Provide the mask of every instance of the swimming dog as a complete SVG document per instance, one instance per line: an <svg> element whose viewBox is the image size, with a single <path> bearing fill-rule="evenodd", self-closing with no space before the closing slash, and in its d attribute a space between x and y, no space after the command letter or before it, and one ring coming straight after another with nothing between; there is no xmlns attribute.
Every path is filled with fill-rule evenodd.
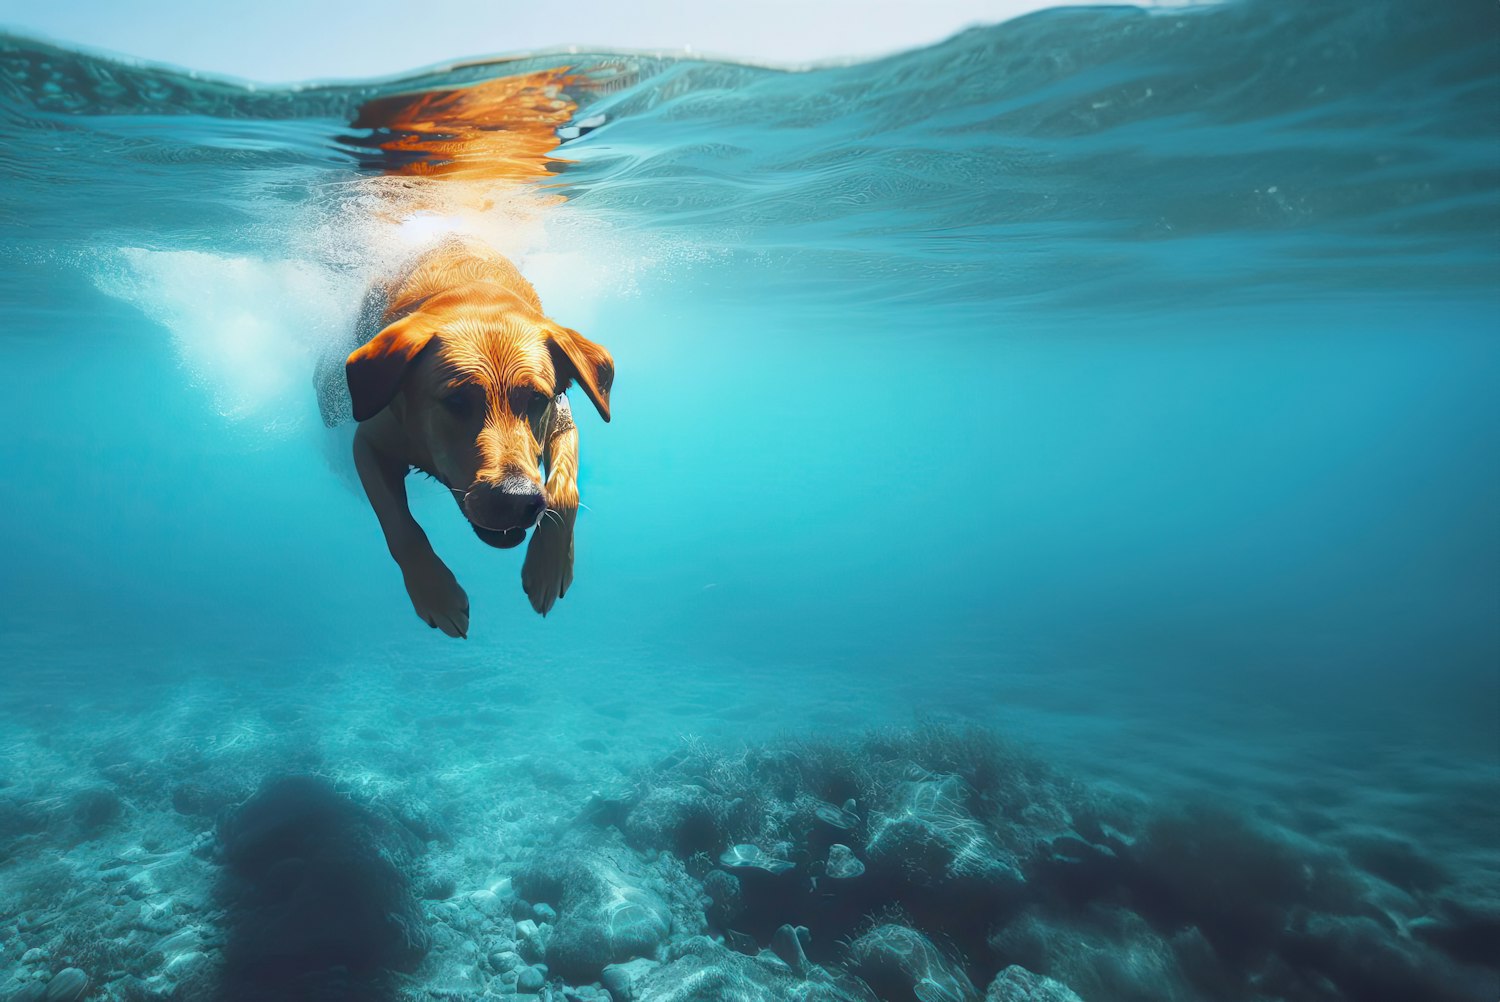
<svg viewBox="0 0 1500 1002"><path fill-rule="evenodd" d="M479 539L496 548L516 547L532 532L520 576L533 609L545 616L572 584L579 438L566 393L576 383L607 423L615 364L608 350L546 317L534 288L511 261L477 236L455 232L420 254L396 275L374 287L365 313L370 335L347 358L344 368L356 430L353 448L357 471L418 617L451 637L468 636L469 598L410 513L404 479L412 468L428 474L448 488ZM417 212L456 214L489 209L497 190L546 175L547 152L557 145L556 130L575 107L559 95L567 79L557 70L456 90L368 104L354 125L382 130L381 150L403 156L386 174L401 181L384 194L393 218Z"/></svg>

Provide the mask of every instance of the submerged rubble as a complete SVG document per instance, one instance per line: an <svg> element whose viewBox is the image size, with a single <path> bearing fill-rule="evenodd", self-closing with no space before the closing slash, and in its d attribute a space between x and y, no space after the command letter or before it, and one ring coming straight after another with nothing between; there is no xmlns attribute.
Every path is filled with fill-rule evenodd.
<svg viewBox="0 0 1500 1002"><path fill-rule="evenodd" d="M978 728L923 725L849 737L718 748L693 740L653 763L597 762L595 770L536 768L534 755L496 761L491 770L430 788L318 775L318 755L285 747L275 758L311 768L255 778L253 762L228 756L174 778L128 762L104 765L113 782L37 799L24 786L0 788L3 910L0 929L0 1000L304 999L388 1002L517 998L553 1002L1027 1002L1444 1000L1480 997L1498 975L1483 945L1497 931L1497 915L1413 847L1371 834L1319 841L1222 805L1160 804L1076 781Z"/></svg>

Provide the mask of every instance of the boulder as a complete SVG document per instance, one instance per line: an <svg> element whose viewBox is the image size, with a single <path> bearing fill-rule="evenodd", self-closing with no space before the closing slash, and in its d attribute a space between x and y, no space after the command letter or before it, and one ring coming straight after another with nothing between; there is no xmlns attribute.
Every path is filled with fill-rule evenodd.
<svg viewBox="0 0 1500 1002"><path fill-rule="evenodd" d="M959 964L940 950L924 934L893 922L873 926L850 945L849 967L885 1002L980 1002L980 995Z"/></svg>
<svg viewBox="0 0 1500 1002"><path fill-rule="evenodd" d="M575 983L596 981L605 967L638 958L653 958L659 953L672 928L672 914L664 898L645 875L645 868L631 850L602 838L536 854L513 875L514 886L525 900L549 905L558 916L545 947L548 964L555 973Z"/></svg>
<svg viewBox="0 0 1500 1002"><path fill-rule="evenodd" d="M849 847L836 843L830 846L824 872L830 878L838 880L851 880L864 874L866 868Z"/></svg>
<svg viewBox="0 0 1500 1002"><path fill-rule="evenodd" d="M1011 965L999 974L989 987L984 1002L1084 1002L1071 988L1056 980L1037 974L1019 965Z"/></svg>
<svg viewBox="0 0 1500 1002"><path fill-rule="evenodd" d="M639 991L640 986L651 972L660 965L655 961L639 958L622 964L610 965L604 968L600 979L603 987L609 991L614 1002L643 1002Z"/></svg>
<svg viewBox="0 0 1500 1002"><path fill-rule="evenodd" d="M841 972L832 973L813 965L800 975L769 953L756 957L745 956L702 936L692 938L675 947L671 962L649 969L636 987L631 1002L877 1002L867 989Z"/></svg>
<svg viewBox="0 0 1500 1002"><path fill-rule="evenodd" d="M1006 857L985 827L968 812L969 790L957 776L940 776L900 782L893 791L890 801L871 819L867 853L870 862L917 885L936 888L957 880L983 885L1022 882L1022 878L1013 860Z"/></svg>
<svg viewBox="0 0 1500 1002"><path fill-rule="evenodd" d="M255 795L225 817L218 830L224 868L219 892L227 908L228 937L224 950L226 991L248 999L272 997L322 976L368 978L388 969L411 971L426 953L431 942L408 878L413 848L410 833L387 816L358 804L338 792L326 779L309 776L287 776L267 780Z"/></svg>
<svg viewBox="0 0 1500 1002"><path fill-rule="evenodd" d="M55 974L47 984L43 999L47 1002L75 1002L83 997L90 984L90 979L81 969L69 967Z"/></svg>

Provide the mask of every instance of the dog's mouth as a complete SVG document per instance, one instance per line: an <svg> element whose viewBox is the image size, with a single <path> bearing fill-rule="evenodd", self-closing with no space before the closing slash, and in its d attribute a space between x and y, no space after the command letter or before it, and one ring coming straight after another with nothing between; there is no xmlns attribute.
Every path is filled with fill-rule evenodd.
<svg viewBox="0 0 1500 1002"><path fill-rule="evenodd" d="M506 530L495 530L483 527L470 522L471 527L478 538L485 543L493 547L504 549L517 547L525 539L527 530L523 528L514 528Z"/></svg>
<svg viewBox="0 0 1500 1002"><path fill-rule="evenodd" d="M539 524L543 513L537 515L535 521L530 525L505 529L495 529L479 524L470 515L468 504L471 492L460 492L450 487L445 479L441 481L451 491L461 513L479 539L489 546L501 549L513 548L524 542L527 532Z"/></svg>

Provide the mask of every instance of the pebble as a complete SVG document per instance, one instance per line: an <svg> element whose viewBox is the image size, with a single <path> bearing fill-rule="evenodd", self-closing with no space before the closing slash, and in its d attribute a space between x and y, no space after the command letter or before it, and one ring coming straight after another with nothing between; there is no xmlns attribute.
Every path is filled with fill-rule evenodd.
<svg viewBox="0 0 1500 1002"><path fill-rule="evenodd" d="M541 989L546 980L545 968L534 966L521 970L517 983L517 987L520 991L535 992Z"/></svg>
<svg viewBox="0 0 1500 1002"><path fill-rule="evenodd" d="M170 959L180 953L196 949L198 942L198 934L196 929L192 927L187 927L165 937L156 944L155 949Z"/></svg>
<svg viewBox="0 0 1500 1002"><path fill-rule="evenodd" d="M21 963L26 964L38 963L47 959L48 955L46 951L39 947L35 947L26 951L21 958Z"/></svg>
<svg viewBox="0 0 1500 1002"><path fill-rule="evenodd" d="M845 880L852 879L862 875L865 871L865 865L855 857L850 847L836 843L829 848L825 871L830 878Z"/></svg>
<svg viewBox="0 0 1500 1002"><path fill-rule="evenodd" d="M659 965L655 961L639 958L622 964L612 964L603 968L601 982L615 1002L639 1002L639 987L644 978Z"/></svg>
<svg viewBox="0 0 1500 1002"><path fill-rule="evenodd" d="M500 914L505 907L505 902L500 896L489 890L483 889L469 894L469 900L483 915L494 916Z"/></svg>
<svg viewBox="0 0 1500 1002"><path fill-rule="evenodd" d="M533 906L532 911L534 919L539 923L544 924L551 924L556 922L557 917L557 913L551 906L544 903L538 903Z"/></svg>
<svg viewBox="0 0 1500 1002"><path fill-rule="evenodd" d="M184 972L190 970L205 958L205 953L195 950L190 950L176 955L169 960L164 970L170 976L174 978L181 977Z"/></svg>
<svg viewBox="0 0 1500 1002"><path fill-rule="evenodd" d="M536 964L542 962L546 958L551 926L541 926L535 934L528 938L523 938L517 947L517 951L526 963Z"/></svg>
<svg viewBox="0 0 1500 1002"><path fill-rule="evenodd" d="M79 968L66 968L59 972L48 982L44 997L47 1002L75 1002L82 997L89 986L89 977Z"/></svg>
<svg viewBox="0 0 1500 1002"><path fill-rule="evenodd" d="M490 955L490 964L497 973L502 973L512 970L521 965L521 959L517 953L508 951L496 951Z"/></svg>
<svg viewBox="0 0 1500 1002"><path fill-rule="evenodd" d="M1038 974L1018 965L1011 965L1001 972L988 989L985 999L997 1002L1082 1002L1081 998L1066 984Z"/></svg>

